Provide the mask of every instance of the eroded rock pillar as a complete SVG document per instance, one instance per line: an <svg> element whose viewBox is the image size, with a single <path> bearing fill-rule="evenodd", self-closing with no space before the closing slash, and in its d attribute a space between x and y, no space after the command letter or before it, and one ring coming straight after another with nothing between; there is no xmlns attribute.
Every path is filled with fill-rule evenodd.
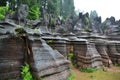
<svg viewBox="0 0 120 80"><path fill-rule="evenodd" d="M32 62L30 64L32 69L32 73L38 78L42 78L44 80L66 80L69 75L70 71L69 73L69 61L62 55L56 50L54 50L48 45L47 45L45 41L39 38L30 38L29 36L30 45L32 53L31 55L33 55Z"/></svg>
<svg viewBox="0 0 120 80"><path fill-rule="evenodd" d="M77 65L80 67L86 68L90 67L95 68L100 68L102 65L102 61L101 57L97 51L94 43L86 41L78 41L74 43L74 48L73 46L74 50L74 53L77 59Z"/></svg>

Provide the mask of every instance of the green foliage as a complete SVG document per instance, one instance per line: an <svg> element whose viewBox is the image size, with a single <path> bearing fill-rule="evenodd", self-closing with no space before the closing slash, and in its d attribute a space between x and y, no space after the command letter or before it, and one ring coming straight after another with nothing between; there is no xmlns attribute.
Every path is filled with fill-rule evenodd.
<svg viewBox="0 0 120 80"><path fill-rule="evenodd" d="M79 71L83 72L92 73L98 70L95 68L81 68L80 66Z"/></svg>
<svg viewBox="0 0 120 80"><path fill-rule="evenodd" d="M85 19L86 24L89 24L89 20L86 16Z"/></svg>
<svg viewBox="0 0 120 80"><path fill-rule="evenodd" d="M117 67L120 67L120 64L117 63L113 64Z"/></svg>
<svg viewBox="0 0 120 80"><path fill-rule="evenodd" d="M40 15L40 13L38 5L34 5L30 7L29 12L28 19L33 20L38 19Z"/></svg>
<svg viewBox="0 0 120 80"><path fill-rule="evenodd" d="M66 79L69 80L73 80L75 77L75 75L72 70L68 78Z"/></svg>
<svg viewBox="0 0 120 80"><path fill-rule="evenodd" d="M13 15L15 12L16 11L10 10L9 11L10 15Z"/></svg>
<svg viewBox="0 0 120 80"><path fill-rule="evenodd" d="M50 23L51 25L55 25L55 19L53 18L51 18Z"/></svg>
<svg viewBox="0 0 120 80"><path fill-rule="evenodd" d="M0 7L0 19L4 19L6 14L8 10L8 7L4 6Z"/></svg>
<svg viewBox="0 0 120 80"><path fill-rule="evenodd" d="M54 40L48 40L45 42L50 43L54 42L52 41Z"/></svg>
<svg viewBox="0 0 120 80"><path fill-rule="evenodd" d="M89 26L87 24L84 29L84 31L88 32L87 31L89 30Z"/></svg>
<svg viewBox="0 0 120 80"><path fill-rule="evenodd" d="M58 13L58 0L48 0L47 3L48 4L47 7L47 11L50 15L51 14L57 15Z"/></svg>
<svg viewBox="0 0 120 80"><path fill-rule="evenodd" d="M22 66L22 70L21 75L22 80L33 80L32 74L30 72L30 68L28 64L24 65L26 66Z"/></svg>
<svg viewBox="0 0 120 80"><path fill-rule="evenodd" d="M0 14L0 19L4 19L6 17L4 15Z"/></svg>
<svg viewBox="0 0 120 80"><path fill-rule="evenodd" d="M68 58L71 60L72 60L74 56L73 52L71 52L68 54Z"/></svg>
<svg viewBox="0 0 120 80"><path fill-rule="evenodd" d="M62 10L60 11L61 13L61 17L62 15L64 19L67 19L72 13L72 15L75 14L74 7L74 0L62 0Z"/></svg>

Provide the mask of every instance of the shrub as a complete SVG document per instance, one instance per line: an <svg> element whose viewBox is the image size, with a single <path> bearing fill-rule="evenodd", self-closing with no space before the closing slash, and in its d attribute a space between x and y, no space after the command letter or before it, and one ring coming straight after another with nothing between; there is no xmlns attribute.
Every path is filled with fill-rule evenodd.
<svg viewBox="0 0 120 80"><path fill-rule="evenodd" d="M87 24L84 29L84 31L88 32L87 31L89 30L89 26Z"/></svg>
<svg viewBox="0 0 120 80"><path fill-rule="evenodd" d="M53 25L51 26L55 25L55 19L53 18L51 18L50 23L50 25Z"/></svg>
<svg viewBox="0 0 120 80"><path fill-rule="evenodd" d="M73 52L71 52L68 54L68 58L71 60L72 60L74 56Z"/></svg>
<svg viewBox="0 0 120 80"><path fill-rule="evenodd" d="M92 73L98 70L95 68L81 68L80 66L79 71L83 72Z"/></svg>
<svg viewBox="0 0 120 80"><path fill-rule="evenodd" d="M30 72L30 68L28 64L24 65L26 66L22 66L22 70L21 75L22 80L33 80L32 74Z"/></svg>
<svg viewBox="0 0 120 80"><path fill-rule="evenodd" d="M40 15L39 7L36 5L34 5L30 7L29 12L28 19L33 20L38 19Z"/></svg>
<svg viewBox="0 0 120 80"><path fill-rule="evenodd" d="M4 15L0 14L0 19L4 19L6 17Z"/></svg>
<svg viewBox="0 0 120 80"><path fill-rule="evenodd" d="M117 67L120 67L120 64L117 63L113 64Z"/></svg>
<svg viewBox="0 0 120 80"><path fill-rule="evenodd" d="M4 6L0 7L0 19L4 19L6 14L8 10L8 7Z"/></svg>

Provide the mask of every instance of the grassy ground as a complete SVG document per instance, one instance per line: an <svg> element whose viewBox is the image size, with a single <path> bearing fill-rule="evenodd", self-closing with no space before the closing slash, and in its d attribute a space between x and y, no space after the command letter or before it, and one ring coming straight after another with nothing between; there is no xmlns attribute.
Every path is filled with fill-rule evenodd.
<svg viewBox="0 0 120 80"><path fill-rule="evenodd" d="M107 69L107 72L105 72L101 69L96 71L97 72L89 73L81 72L75 68L73 66L72 69L75 75L75 78L72 80L120 80L120 67L113 67L109 69Z"/></svg>

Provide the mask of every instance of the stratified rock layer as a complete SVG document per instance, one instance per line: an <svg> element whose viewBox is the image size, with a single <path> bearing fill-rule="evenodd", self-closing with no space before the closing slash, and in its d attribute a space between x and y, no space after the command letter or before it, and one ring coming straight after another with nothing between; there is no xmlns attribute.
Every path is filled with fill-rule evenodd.
<svg viewBox="0 0 120 80"><path fill-rule="evenodd" d="M112 66L112 62L107 52L107 46L106 42L102 41L97 41L96 44L96 48L100 55L101 55L103 64L107 67L108 67Z"/></svg>
<svg viewBox="0 0 120 80"><path fill-rule="evenodd" d="M10 37L6 38L0 39L0 80L10 80L8 79L15 80L20 80L20 77L21 65L23 65L24 55L24 43L21 39L17 38L8 38Z"/></svg>
<svg viewBox="0 0 120 80"><path fill-rule="evenodd" d="M119 63L120 63L120 53L118 53L118 51L116 49L115 42L109 41L108 42L108 55L109 55L111 59L114 64Z"/></svg>
<svg viewBox="0 0 120 80"><path fill-rule="evenodd" d="M76 58L77 58L77 65L80 67L86 68L90 67L95 68L100 68L102 64L102 60L100 55L97 51L95 47L95 44L87 41L77 41L75 42L74 40L73 53L74 53Z"/></svg>
<svg viewBox="0 0 120 80"><path fill-rule="evenodd" d="M69 74L69 61L65 59L63 55L60 54L57 50L53 50L49 45L47 45L45 41L41 39L37 39L31 40L31 38L29 38L30 40L31 47L33 58L30 59L32 59L31 63L32 71L33 69L33 74L38 78L43 78L43 80L66 80Z"/></svg>

